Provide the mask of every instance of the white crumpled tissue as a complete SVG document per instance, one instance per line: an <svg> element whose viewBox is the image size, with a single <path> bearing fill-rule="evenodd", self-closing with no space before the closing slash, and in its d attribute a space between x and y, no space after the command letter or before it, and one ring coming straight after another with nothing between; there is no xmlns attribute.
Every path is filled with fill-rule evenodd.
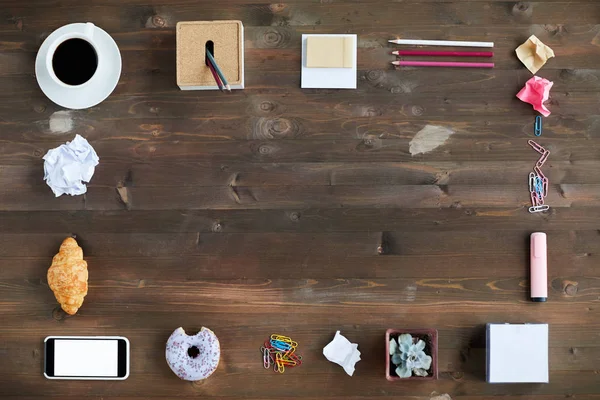
<svg viewBox="0 0 600 400"><path fill-rule="evenodd" d="M79 195L84 194L87 190L85 183L90 181L99 162L99 158L93 148L86 139L77 134L72 141L55 148L48 151L44 157L44 179L57 198L63 194L74 195Z"/></svg>
<svg viewBox="0 0 600 400"><path fill-rule="evenodd" d="M358 350L358 344L350 342L347 338L340 334L340 331L337 331L333 340L328 345L323 348L323 354L331 362L336 363L343 367L345 371L348 375L352 376L355 370L355 364L361 360L360 355L361 354Z"/></svg>

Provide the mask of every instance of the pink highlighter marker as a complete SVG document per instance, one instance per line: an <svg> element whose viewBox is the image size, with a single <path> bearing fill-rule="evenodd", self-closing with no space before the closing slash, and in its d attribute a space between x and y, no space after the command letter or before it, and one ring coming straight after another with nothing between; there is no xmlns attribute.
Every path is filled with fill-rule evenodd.
<svg viewBox="0 0 600 400"><path fill-rule="evenodd" d="M530 288L531 292L530 297L533 302L546 302L547 298L547 242L546 234L542 232L533 232L530 237L530 255L531 281Z"/></svg>

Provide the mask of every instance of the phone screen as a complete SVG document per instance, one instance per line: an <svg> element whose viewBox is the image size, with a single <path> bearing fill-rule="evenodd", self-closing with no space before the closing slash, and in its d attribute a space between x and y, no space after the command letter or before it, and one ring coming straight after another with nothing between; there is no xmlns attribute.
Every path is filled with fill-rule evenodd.
<svg viewBox="0 0 600 400"><path fill-rule="evenodd" d="M100 339L70 338L54 338L46 343L47 352L46 371L48 375L58 378L63 377L67 378L71 377L94 378L121 378L126 376L127 367L125 341L115 338Z"/></svg>
<svg viewBox="0 0 600 400"><path fill-rule="evenodd" d="M55 376L87 376L110 377L117 377L118 373L118 344L117 340L55 340L55 351L54 370Z"/></svg>

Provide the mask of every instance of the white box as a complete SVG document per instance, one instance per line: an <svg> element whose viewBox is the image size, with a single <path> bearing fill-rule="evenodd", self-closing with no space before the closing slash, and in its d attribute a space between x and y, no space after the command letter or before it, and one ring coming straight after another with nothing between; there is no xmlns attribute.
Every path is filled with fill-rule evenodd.
<svg viewBox="0 0 600 400"><path fill-rule="evenodd" d="M548 324L487 324L487 382L492 383L549 383L548 351Z"/></svg>

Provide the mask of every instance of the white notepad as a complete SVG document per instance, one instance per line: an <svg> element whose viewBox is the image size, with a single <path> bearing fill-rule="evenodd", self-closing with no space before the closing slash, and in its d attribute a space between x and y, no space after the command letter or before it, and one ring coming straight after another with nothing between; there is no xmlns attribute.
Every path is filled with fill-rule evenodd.
<svg viewBox="0 0 600 400"><path fill-rule="evenodd" d="M356 89L357 85L357 35L353 34L312 35L302 34L302 55L301 78L301 88L345 89ZM319 36L349 38L352 40L352 58L353 62L351 68L311 68L307 67L307 38L311 36Z"/></svg>
<svg viewBox="0 0 600 400"><path fill-rule="evenodd" d="M487 324L487 382L492 383L549 383L548 351L548 324Z"/></svg>

